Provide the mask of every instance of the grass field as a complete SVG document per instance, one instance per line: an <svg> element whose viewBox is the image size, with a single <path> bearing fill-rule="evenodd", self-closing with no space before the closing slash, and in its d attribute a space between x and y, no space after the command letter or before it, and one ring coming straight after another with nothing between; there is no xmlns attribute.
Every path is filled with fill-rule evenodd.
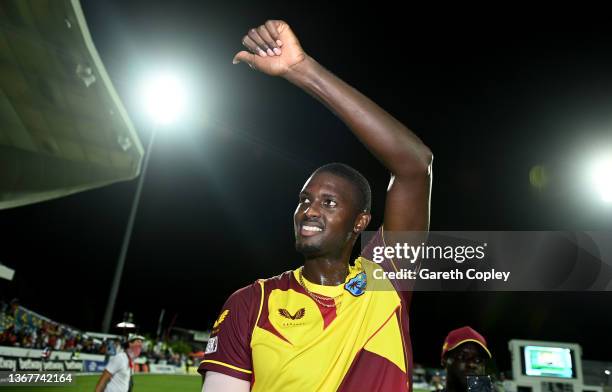
<svg viewBox="0 0 612 392"><path fill-rule="evenodd" d="M192 391L197 392L201 391L201 377L194 375L137 375L134 376L134 387L133 392L141 392ZM70 392L93 392L99 376L79 376L75 378L76 382L69 386L19 386L15 387L7 386L0 386L0 392L14 391L19 392L61 392L65 391Z"/></svg>
<svg viewBox="0 0 612 392"><path fill-rule="evenodd" d="M197 392L201 391L201 377L196 375L137 375L134 376L134 387L133 392L152 392L183 391L187 392L192 391ZM62 391L75 392L93 392L99 376L78 376L75 383L70 386L34 386L30 387L24 386L12 387L4 386L0 386L0 392L16 391L17 392L58 392ZM428 391L415 389L414 392L430 392Z"/></svg>

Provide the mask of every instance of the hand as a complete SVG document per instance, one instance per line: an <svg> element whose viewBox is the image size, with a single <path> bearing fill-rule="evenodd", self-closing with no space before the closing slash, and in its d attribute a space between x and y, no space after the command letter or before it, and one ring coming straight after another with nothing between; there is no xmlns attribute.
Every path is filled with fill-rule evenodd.
<svg viewBox="0 0 612 392"><path fill-rule="evenodd" d="M278 20L268 20L263 25L249 30L248 34L243 37L242 43L250 51L241 51L234 56L233 63L245 62L252 68L272 76L281 76L286 74L291 68L304 60L306 56L298 40L286 22Z"/></svg>

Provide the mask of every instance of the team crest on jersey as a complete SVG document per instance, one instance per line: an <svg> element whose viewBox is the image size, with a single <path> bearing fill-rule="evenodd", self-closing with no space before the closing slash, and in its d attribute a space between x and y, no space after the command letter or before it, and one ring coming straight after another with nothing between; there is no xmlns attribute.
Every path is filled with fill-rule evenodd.
<svg viewBox="0 0 612 392"><path fill-rule="evenodd" d="M361 272L351 279L345 284L344 288L348 291L354 296L358 296L362 295L365 291L367 284L367 278L365 272Z"/></svg>
<svg viewBox="0 0 612 392"><path fill-rule="evenodd" d="M213 336L215 337L212 337L208 340L207 345L205 351L205 355L213 353L217 351L218 343L218 336Z"/></svg>
<svg viewBox="0 0 612 392"><path fill-rule="evenodd" d="M280 315L285 318L293 320L298 320L303 318L305 314L305 308L302 308L296 311L297 312L293 315L286 309L278 309Z"/></svg>

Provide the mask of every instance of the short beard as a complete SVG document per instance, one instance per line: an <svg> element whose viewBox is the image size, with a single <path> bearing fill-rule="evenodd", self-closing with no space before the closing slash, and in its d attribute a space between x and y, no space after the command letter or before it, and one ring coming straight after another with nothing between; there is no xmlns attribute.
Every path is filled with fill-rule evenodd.
<svg viewBox="0 0 612 392"><path fill-rule="evenodd" d="M309 245L301 243L300 243L296 241L295 246L296 251L303 255L304 256L312 256L316 255L321 252L321 247L318 245Z"/></svg>

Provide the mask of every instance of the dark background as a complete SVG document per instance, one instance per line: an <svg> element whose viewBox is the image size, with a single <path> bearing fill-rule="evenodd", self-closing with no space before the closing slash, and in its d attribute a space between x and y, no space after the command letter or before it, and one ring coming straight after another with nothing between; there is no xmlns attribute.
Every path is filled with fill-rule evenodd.
<svg viewBox="0 0 612 392"><path fill-rule="evenodd" d="M210 328L228 294L248 283L300 266L301 258L293 249L292 215L300 187L313 169L327 162L342 161L360 170L370 180L374 193L372 230L381 224L388 173L323 106L285 82L230 63L246 31L270 18L288 20L307 53L381 105L416 132L435 154L431 230L612 230L612 206L602 204L587 184L586 163L595 150L611 143L612 111L612 30L566 31L567 26L495 16L445 19L438 14L381 2L364 6L310 2L301 4L285 2L85 1L81 3L96 47L145 145L151 130L138 105L137 80L149 69L169 64L185 72L193 91L190 113L184 121L157 135L114 315L116 323L125 311L132 311L142 332L154 333L161 308L166 309L165 329L175 316L177 326L201 330ZM17 270L13 283L2 282L5 299L18 297L22 305L56 320L84 330L99 330L136 183L131 181L35 205L0 211L2 236L1 261ZM416 293L413 297L411 324L415 362L430 366L438 365L442 341L448 330L468 324L486 335L500 368L509 368L508 339L515 338L580 342L586 359L610 359L606 343L611 326L611 293ZM534 165L544 166L549 184L541 190L530 185L529 172Z"/></svg>

